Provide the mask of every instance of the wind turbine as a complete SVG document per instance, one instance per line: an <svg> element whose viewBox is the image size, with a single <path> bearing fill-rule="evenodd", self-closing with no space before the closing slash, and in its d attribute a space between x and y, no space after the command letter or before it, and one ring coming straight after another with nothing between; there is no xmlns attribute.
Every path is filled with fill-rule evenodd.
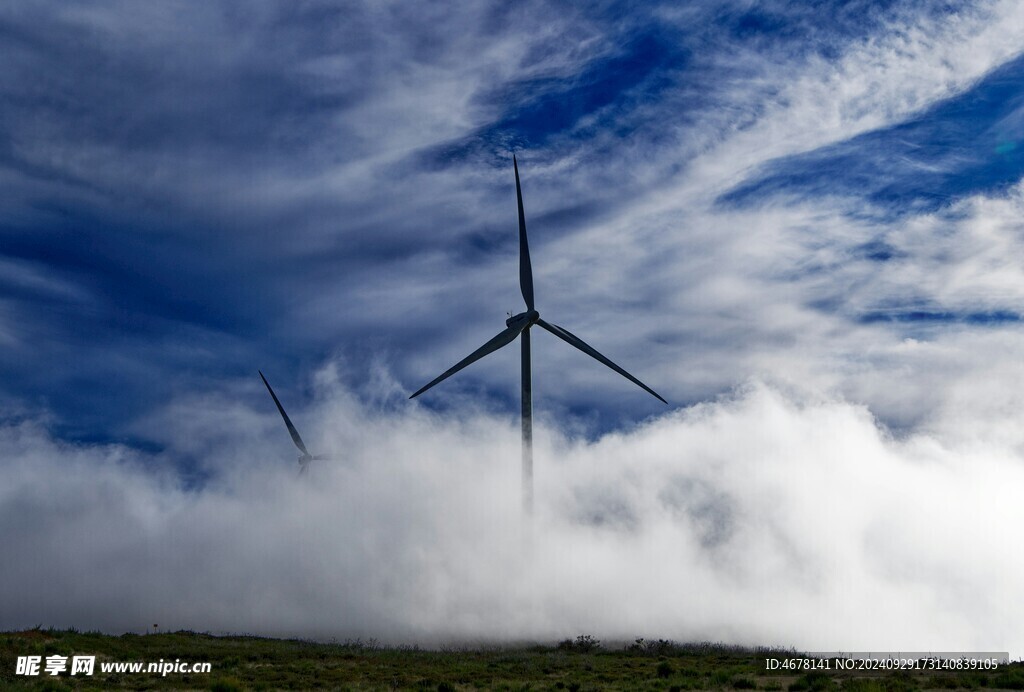
<svg viewBox="0 0 1024 692"><path fill-rule="evenodd" d="M331 460L331 457L324 455L311 455L308 451L301 437L283 407L271 386L261 371L258 371L260 376L274 401L281 415L295 445L302 454L298 457L298 462L300 466L299 474L302 475L307 471L309 462L315 460Z"/></svg>
<svg viewBox="0 0 1024 692"><path fill-rule="evenodd" d="M524 510L530 514L533 504L532 407L532 385L530 328L537 325L612 369L667 404L666 400L649 387L604 356L569 331L542 319L535 307L532 272L517 161L514 154L513 159L515 175L518 208L520 259L519 275L521 292L527 307L526 311L508 318L504 330L468 356L411 395L410 399L414 398L464 368L487 355L507 345L521 335L522 405L522 484Z"/></svg>

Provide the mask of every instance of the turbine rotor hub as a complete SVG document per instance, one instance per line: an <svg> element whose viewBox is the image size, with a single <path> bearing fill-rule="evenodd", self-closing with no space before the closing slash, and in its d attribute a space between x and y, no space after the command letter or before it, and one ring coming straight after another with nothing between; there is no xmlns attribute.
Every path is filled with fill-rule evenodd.
<svg viewBox="0 0 1024 692"><path fill-rule="evenodd" d="M539 312L535 310L530 310L510 317L506 321L506 326L510 327L519 324L523 324L523 329L535 323L539 320Z"/></svg>

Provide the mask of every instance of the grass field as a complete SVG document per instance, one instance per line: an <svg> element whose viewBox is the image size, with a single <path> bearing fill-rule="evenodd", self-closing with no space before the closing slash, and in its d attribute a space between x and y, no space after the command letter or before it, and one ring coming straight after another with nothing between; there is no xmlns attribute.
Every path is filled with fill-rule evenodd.
<svg viewBox="0 0 1024 692"><path fill-rule="evenodd" d="M729 690L895 692L936 689L1024 689L1024 663L1012 663L992 671L948 673L909 672L814 672L803 675L789 671L766 671L766 657L787 658L797 655L793 651L757 650L711 644L680 644L639 640L628 647L604 647L594 638L583 636L552 646L495 647L438 651L381 647L361 642L327 643L234 636L213 636L188 632L116 636L68 631L35 629L27 631L0 633L0 685L6 690L118 689L285 690L321 689L382 690L628 690ZM161 661L210 662L210 673L102 673L99 666L105 662ZM94 675L71 677L66 671L53 678L42 670L47 656L77 656L96 656ZM15 674L18 656L41 656L40 675L30 677Z"/></svg>

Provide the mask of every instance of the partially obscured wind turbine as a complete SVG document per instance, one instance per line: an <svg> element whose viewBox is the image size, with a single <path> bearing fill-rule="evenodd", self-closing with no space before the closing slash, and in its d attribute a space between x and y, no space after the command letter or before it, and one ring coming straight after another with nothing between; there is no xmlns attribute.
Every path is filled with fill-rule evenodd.
<svg viewBox="0 0 1024 692"><path fill-rule="evenodd" d="M331 457L324 455L311 455L308 451L301 437L283 407L271 386L261 371L259 371L260 376L274 401L281 415L295 445L301 453L298 459L300 467L300 475L304 474L307 470L309 462L313 460L330 460Z"/></svg>
<svg viewBox="0 0 1024 692"><path fill-rule="evenodd" d="M523 502L527 512L531 511L533 502L532 489L532 394L530 328L536 324L617 372L642 388L664 403L668 404L660 395L567 330L542 319L535 307L532 275L521 189L516 159L513 155L518 207L520 256L520 287L528 311L509 317L506 321L507 328L461 361L411 395L410 400L481 358L509 344L521 335L522 400L522 468Z"/></svg>

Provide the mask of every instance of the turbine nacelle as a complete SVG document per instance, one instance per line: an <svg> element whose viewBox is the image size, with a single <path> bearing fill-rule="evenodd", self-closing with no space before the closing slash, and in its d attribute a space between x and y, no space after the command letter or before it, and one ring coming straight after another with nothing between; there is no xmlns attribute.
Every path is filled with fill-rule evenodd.
<svg viewBox="0 0 1024 692"><path fill-rule="evenodd" d="M522 313L509 317L506 321L506 326L510 328L517 327L522 330L536 323L540 318L539 312L535 310L529 310Z"/></svg>

